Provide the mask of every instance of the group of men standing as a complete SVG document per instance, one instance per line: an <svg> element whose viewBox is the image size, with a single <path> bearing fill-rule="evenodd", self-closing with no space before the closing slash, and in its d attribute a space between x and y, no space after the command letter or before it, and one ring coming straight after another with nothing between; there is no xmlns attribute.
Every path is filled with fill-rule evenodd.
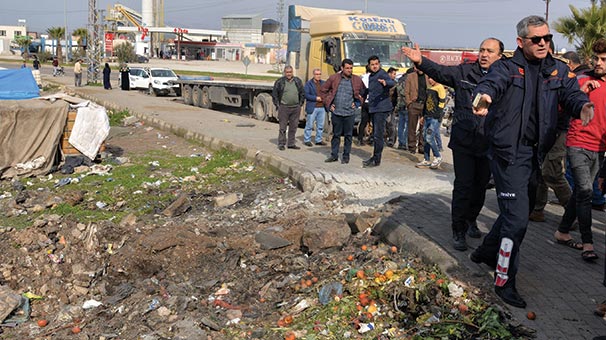
<svg viewBox="0 0 606 340"><path fill-rule="evenodd" d="M273 102L278 112L279 127L278 144L278 150L293 149L300 149L295 142L295 135L299 120L300 109L305 101L307 117L303 143L307 146L314 146L311 139L314 121L316 125L315 145L325 145L322 139L322 135L326 113L330 114L333 131L331 142L331 153L325 161L329 163L338 161L342 136L344 141L341 156L341 164L349 164L355 121L356 110L360 109L364 102L368 100L368 110L373 124L374 146L373 155L362 163L363 167L375 167L380 165L384 144L385 125L388 117L393 110L390 89L395 86L395 81L381 68L379 56L371 56L368 60L369 78L367 87L359 76L353 74L353 61L349 59L344 59L341 64L341 70L331 76L325 81L321 80L321 70L313 69L313 77L304 86L300 79L294 76L292 66L285 66L284 76L278 79L274 84L272 95Z"/></svg>
<svg viewBox="0 0 606 340"><path fill-rule="evenodd" d="M594 251L591 227L591 202L594 180L598 174L598 185L602 190L606 169L603 164L606 147L606 39L598 39L592 46L593 70L575 74L576 63L568 64L552 56L549 46L553 36L545 19L538 16L527 16L517 24L517 48L509 59L503 56L504 44L497 38L487 38L481 43L477 62L452 66L439 65L422 56L418 48L403 47L402 51L415 65L415 71L407 75L406 84L401 91L406 92L404 105L398 104L398 113L408 112L408 133L407 148L414 151L418 144L415 117L425 116L425 161L428 162L428 147L434 152L435 160L440 158L439 152L427 137L427 132L438 133L437 118L429 114L427 92L423 93L418 88L433 90L438 94L432 105L439 105L444 92L439 90L437 83L449 86L455 90L455 101L449 146L452 150L455 176L452 195L451 217L454 249L464 251L468 249L466 237L478 238L482 236L476 221L484 204L486 188L492 173L495 184L500 213L481 245L469 255L473 262L487 264L495 270L495 292L504 302L523 309L526 305L516 286L520 247L525 235L530 215L536 211L537 187L542 184L538 207L542 210L546 187L563 178L563 149L572 175L573 188L568 197L558 197L565 206L565 212L554 236L556 243L582 251L581 259L591 263L599 257ZM322 82L320 70L314 70L314 78L304 86L288 69L274 87L274 103L278 109L280 124L279 147L282 151L285 145L296 150L294 130L298 123L298 109L306 97L308 119L315 120L329 111L334 126L330 155L325 162L337 162L341 135L345 140L341 161L348 164L354 123L353 113L367 99L373 124L374 140L373 156L362 163L364 167L380 166L384 141L385 123L393 108L389 93L395 82L380 66L379 57L373 56L368 59L369 76L368 87L352 73L353 63L347 59L343 60L341 71ZM569 232L577 219L582 242L574 241ZM304 138L306 145L311 145L311 125L308 121ZM543 166L560 169L542 175ZM321 144L321 127L317 130L315 144ZM291 125L288 140L284 137L287 125ZM400 130L400 146L405 146Z"/></svg>
<svg viewBox="0 0 606 340"><path fill-rule="evenodd" d="M482 237L475 222L484 202L486 185L491 173L494 178L500 214L481 244L470 256L472 261L489 265L495 270L495 292L505 302L516 307L524 308L526 303L517 290L516 279L519 263L519 252L537 196L537 186L542 181L541 167L563 153L560 149L565 148L573 179L574 189L566 203L564 216L554 236L556 243L582 251L581 258L589 263L596 259L591 232L591 205L592 183L600 167L604 176L603 157L606 147L606 71L606 40L600 39L593 44L593 70L577 77L565 63L553 57L549 52L549 45L553 37L544 18L537 16L528 16L517 24L517 48L511 58L503 58L503 43L495 38L484 39L480 47L477 63L454 66L440 66L422 57L418 49L403 48L403 52L414 62L415 66L439 82L454 88L456 94L450 143L453 154L455 177L452 200L452 217L453 245L456 250L467 250L466 236ZM573 223L578 219L582 242L575 242L569 233ZM563 177L563 170L554 176Z"/></svg>

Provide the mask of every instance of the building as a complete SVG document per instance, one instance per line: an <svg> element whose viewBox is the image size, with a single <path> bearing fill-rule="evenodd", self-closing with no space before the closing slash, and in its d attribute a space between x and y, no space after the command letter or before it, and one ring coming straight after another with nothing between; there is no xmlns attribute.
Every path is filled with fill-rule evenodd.
<svg viewBox="0 0 606 340"><path fill-rule="evenodd" d="M230 43L242 45L242 57L247 56L252 62L259 63L274 63L280 50L282 50L286 43L286 39L284 34L280 33L280 23L272 19L264 19L258 14L253 14L249 15L231 15L222 17L222 30L226 32L226 37Z"/></svg>
<svg viewBox="0 0 606 340"><path fill-rule="evenodd" d="M252 15L231 15L222 17L222 30L226 32L227 39L232 43L238 43L242 44L251 43L263 43L262 33L263 19L259 14L254 14Z"/></svg>
<svg viewBox="0 0 606 340"><path fill-rule="evenodd" d="M16 36L25 35L27 34L27 28L23 22L23 25L11 26L4 26L0 25L0 54L10 54L12 49L19 49L15 44L11 44Z"/></svg>

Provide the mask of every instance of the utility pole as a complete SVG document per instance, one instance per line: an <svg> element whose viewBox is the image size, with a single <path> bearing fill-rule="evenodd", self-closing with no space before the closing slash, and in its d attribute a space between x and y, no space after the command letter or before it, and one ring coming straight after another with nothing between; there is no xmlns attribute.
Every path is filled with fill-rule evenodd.
<svg viewBox="0 0 606 340"><path fill-rule="evenodd" d="M543 0L546 4L545 19L548 23L549 15L549 4L551 0Z"/></svg>
<svg viewBox="0 0 606 340"><path fill-rule="evenodd" d="M69 50L68 36L67 17L67 0L64 0L64 21L65 49L65 62L67 65L69 58L68 60Z"/></svg>
<svg viewBox="0 0 606 340"><path fill-rule="evenodd" d="M276 52L276 63L274 68L281 73L283 70L281 61L280 56L280 52L282 48L283 21L284 13L284 0L278 0L277 9L278 22L279 26L278 34L277 39L277 43L278 47Z"/></svg>
<svg viewBox="0 0 606 340"><path fill-rule="evenodd" d="M88 28L89 42L87 48L87 53L86 53L88 61L87 76L87 83L99 83L99 67L101 60L101 45L100 32L101 26L99 23L99 14L96 8L96 0L89 0L88 17Z"/></svg>

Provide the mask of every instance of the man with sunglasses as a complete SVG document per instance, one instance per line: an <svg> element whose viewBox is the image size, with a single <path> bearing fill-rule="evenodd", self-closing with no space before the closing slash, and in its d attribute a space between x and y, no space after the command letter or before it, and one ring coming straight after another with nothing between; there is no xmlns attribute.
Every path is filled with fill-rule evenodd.
<svg viewBox="0 0 606 340"><path fill-rule="evenodd" d="M527 227L530 207L534 206L539 169L544 157L555 141L558 116L558 105L574 117L581 118L582 125L587 125L593 117L593 105L589 101L586 94L580 91L576 76L570 72L566 64L553 58L548 52L549 44L553 37L544 18L537 16L528 16L517 24L517 48L512 58L496 61L474 91L473 112L481 116L486 116L486 130L489 141L490 166L495 182L500 213L491 230L485 237L482 244L472 254L476 262L483 262L495 267L495 293L505 302L515 307L526 308L526 303L516 289L516 277L519 263L519 252Z"/></svg>

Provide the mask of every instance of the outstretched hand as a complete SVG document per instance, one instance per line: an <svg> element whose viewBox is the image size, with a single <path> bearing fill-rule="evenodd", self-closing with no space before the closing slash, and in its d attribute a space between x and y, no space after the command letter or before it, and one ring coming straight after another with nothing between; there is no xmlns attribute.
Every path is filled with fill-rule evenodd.
<svg viewBox="0 0 606 340"><path fill-rule="evenodd" d="M402 51L412 62L416 64L420 64L422 60L422 55L418 44L414 44L415 49L413 49L409 47L402 47Z"/></svg>

